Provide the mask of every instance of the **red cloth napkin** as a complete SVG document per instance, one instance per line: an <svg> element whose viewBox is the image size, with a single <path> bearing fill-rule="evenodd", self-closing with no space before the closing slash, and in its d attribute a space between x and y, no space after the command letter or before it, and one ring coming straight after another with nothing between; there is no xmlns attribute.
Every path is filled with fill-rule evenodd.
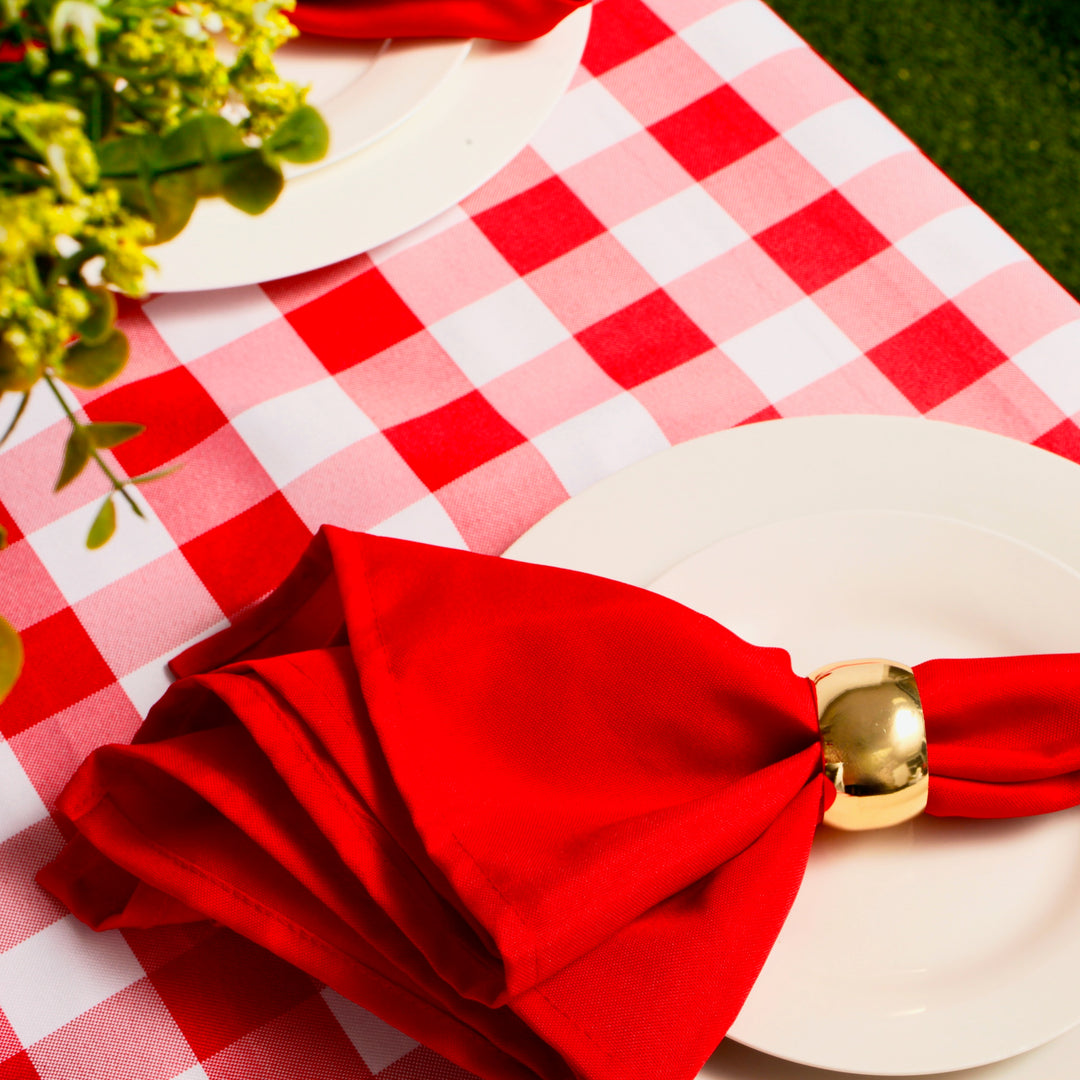
<svg viewBox="0 0 1080 1080"><path fill-rule="evenodd" d="M302 32L337 37L365 39L435 37L486 38L510 41L522 41L540 37L588 0L299 0L295 10L288 14L291 20Z"/></svg>
<svg viewBox="0 0 1080 1080"><path fill-rule="evenodd" d="M749 645L704 616L650 592L588 575L326 528L282 587L245 618L172 662L179 679L154 708L131 746L101 747L83 764L59 800L75 837L38 881L99 930L213 918L267 947L457 1063L492 1080L683 1080L693 1077L734 1020L776 937L800 884L815 828L833 792L822 776L813 686L792 673L785 651ZM1080 802L1080 665L1075 656L933 662L917 667L931 744L930 813L987 817L1040 813Z"/></svg>

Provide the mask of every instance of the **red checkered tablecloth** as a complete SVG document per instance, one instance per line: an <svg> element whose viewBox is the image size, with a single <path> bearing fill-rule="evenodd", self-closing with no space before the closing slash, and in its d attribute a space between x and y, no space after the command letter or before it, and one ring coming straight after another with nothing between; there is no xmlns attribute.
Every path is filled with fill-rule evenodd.
<svg viewBox="0 0 1080 1080"><path fill-rule="evenodd" d="M123 312L134 356L122 379L79 400L91 420L140 420L149 431L114 454L129 475L183 461L178 473L141 489L148 521L123 514L116 539L92 554L81 543L105 487L93 469L58 495L49 493L68 427L41 391L0 458L0 516L13 542L0 556L0 610L24 633L28 669L0 715L0 1080L251 1080L255 1078L450 1080L463 1072L282 962L211 924L121 934L88 932L34 885L33 874L62 844L49 810L74 766L99 743L129 739L166 682L164 661L272 588L322 522L497 553L553 508L601 478L674 443L746 422L819 413L918 414L993 430L1080 459L1080 309L1037 265L758 0L607 0L596 7L589 47L570 91L528 148L481 190L422 229L344 264L284 281L212 293L163 295Z"/></svg>

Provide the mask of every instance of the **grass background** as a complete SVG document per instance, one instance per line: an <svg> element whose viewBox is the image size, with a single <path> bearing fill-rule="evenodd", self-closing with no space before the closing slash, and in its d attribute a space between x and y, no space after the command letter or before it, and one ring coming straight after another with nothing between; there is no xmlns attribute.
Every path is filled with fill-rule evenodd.
<svg viewBox="0 0 1080 1080"><path fill-rule="evenodd" d="M1080 297L1080 0L767 0L782 17L884 113L1075 296Z"/></svg>

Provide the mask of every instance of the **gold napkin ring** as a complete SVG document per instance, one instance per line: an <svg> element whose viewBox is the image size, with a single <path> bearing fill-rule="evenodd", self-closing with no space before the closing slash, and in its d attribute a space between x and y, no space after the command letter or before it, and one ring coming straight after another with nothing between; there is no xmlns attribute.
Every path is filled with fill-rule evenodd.
<svg viewBox="0 0 1080 1080"><path fill-rule="evenodd" d="M844 830L865 830L891 826L911 819L926 809L929 778L924 716L914 675L909 667L882 658L839 662L820 668L809 676L815 688L825 773L838 795L824 816L824 823Z"/></svg>

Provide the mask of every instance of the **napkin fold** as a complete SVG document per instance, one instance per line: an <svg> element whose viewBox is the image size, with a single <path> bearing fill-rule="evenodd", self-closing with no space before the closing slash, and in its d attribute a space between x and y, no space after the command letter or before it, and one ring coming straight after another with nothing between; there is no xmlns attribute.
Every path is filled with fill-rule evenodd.
<svg viewBox="0 0 1080 1080"><path fill-rule="evenodd" d="M568 15L585 4L588 0L298 0L296 9L288 14L292 22L303 32L326 36L363 39L440 37L463 38L477 37L508 41L524 41L542 36Z"/></svg>
<svg viewBox="0 0 1080 1080"><path fill-rule="evenodd" d="M492 1080L689 1080L732 1024L779 931L801 882L815 828L834 793L822 775L813 686L792 672L785 651L751 646L703 615L647 591L588 575L326 527L282 587L238 622L172 661L178 677L128 746L103 746L82 765L58 801L73 838L38 880L86 923L100 930L212 918L270 949L461 1066ZM930 738L930 813L990 817L1047 812L1080 802L1080 659L1048 656L989 660L938 660L916 667Z"/></svg>

